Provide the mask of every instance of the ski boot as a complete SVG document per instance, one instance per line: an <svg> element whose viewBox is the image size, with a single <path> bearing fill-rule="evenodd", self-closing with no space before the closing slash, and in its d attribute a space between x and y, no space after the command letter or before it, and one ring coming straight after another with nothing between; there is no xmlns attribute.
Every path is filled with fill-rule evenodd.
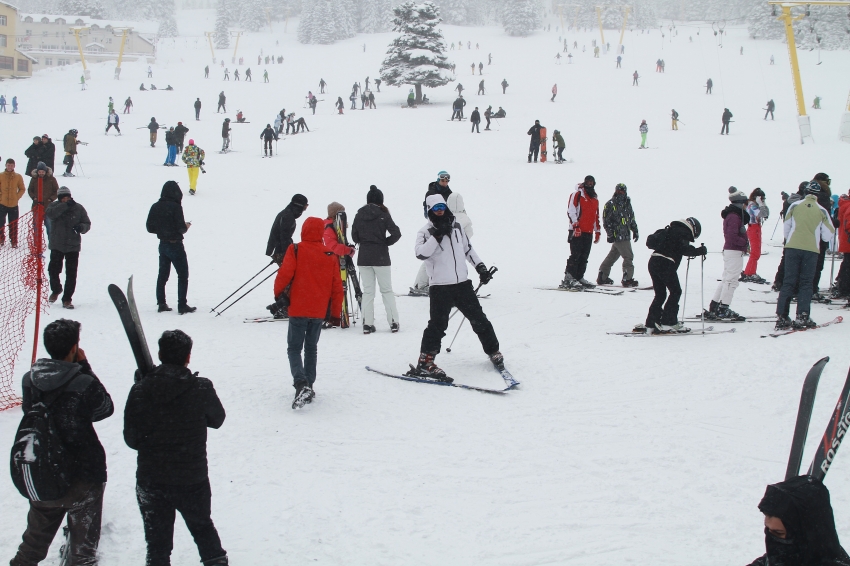
<svg viewBox="0 0 850 566"><path fill-rule="evenodd" d="M578 283L579 283L585 288L591 289L596 287L597 286L584 278L580 278L579 280L578 278Z"/></svg>
<svg viewBox="0 0 850 566"><path fill-rule="evenodd" d="M363 328L363 334L368 334L375 333L376 331L376 327L372 325L365 325L364 323Z"/></svg>
<svg viewBox="0 0 850 566"><path fill-rule="evenodd" d="M703 314L703 318L706 320L718 320L718 311L719 303L712 300L709 305L709 309L704 309Z"/></svg>
<svg viewBox="0 0 850 566"><path fill-rule="evenodd" d="M637 324L633 327L632 332L635 333L645 334L647 330L647 327L643 324L638 323L640 324Z"/></svg>
<svg viewBox="0 0 850 566"><path fill-rule="evenodd" d="M300 408L307 404L311 403L316 394L309 385L303 384L297 387L295 396L292 405L292 409Z"/></svg>
<svg viewBox="0 0 850 566"><path fill-rule="evenodd" d="M768 281L763 278L757 274L752 274L754 275L749 276L749 282L756 284L768 284Z"/></svg>
<svg viewBox="0 0 850 566"><path fill-rule="evenodd" d="M180 304L182 305L178 305L178 313L181 314L194 313L197 309L198 308L190 306L187 304Z"/></svg>
<svg viewBox="0 0 850 566"><path fill-rule="evenodd" d="M597 284L600 285L613 285L614 281L608 277L603 277L601 273L600 273L597 278Z"/></svg>
<svg viewBox="0 0 850 566"><path fill-rule="evenodd" d="M776 322L774 329L776 331L788 330L792 328L792 322L789 316L785 315L779 315Z"/></svg>
<svg viewBox="0 0 850 566"><path fill-rule="evenodd" d="M410 365L410 370L405 375L448 383L452 383L453 379L447 376L445 372L434 363L435 353L421 353L416 366Z"/></svg>
<svg viewBox="0 0 850 566"><path fill-rule="evenodd" d="M566 272L564 280L559 284L559 288L569 290L581 290L585 287L568 272Z"/></svg>
<svg viewBox="0 0 850 566"><path fill-rule="evenodd" d="M797 315L796 319L792 322L792 327L797 330L804 330L812 328L817 328L817 323L810 318L808 313L803 312Z"/></svg>
<svg viewBox="0 0 850 566"><path fill-rule="evenodd" d="M667 325L659 323L656 323L656 329L662 333L672 334L677 333L687 333L691 331L691 329L684 326L682 322L677 322L671 325Z"/></svg>
<svg viewBox="0 0 850 566"><path fill-rule="evenodd" d="M624 279L622 282L622 286L627 288L632 287L638 287L639 284L638 281L632 278L633 279Z"/></svg>
<svg viewBox="0 0 850 566"><path fill-rule="evenodd" d="M390 327L392 333L397 333L400 329L400 324L397 322L393 322Z"/></svg>
<svg viewBox="0 0 850 566"><path fill-rule="evenodd" d="M727 320L735 322L742 322L746 321L746 318L731 310L728 305L724 305L723 303L719 303L716 314L718 320Z"/></svg>
<svg viewBox="0 0 850 566"><path fill-rule="evenodd" d="M195 189L190 189L189 192L190 195L195 195L196 192Z"/></svg>
<svg viewBox="0 0 850 566"><path fill-rule="evenodd" d="M501 371L505 369L504 358L502 354L498 351L488 356L491 362L498 371Z"/></svg>

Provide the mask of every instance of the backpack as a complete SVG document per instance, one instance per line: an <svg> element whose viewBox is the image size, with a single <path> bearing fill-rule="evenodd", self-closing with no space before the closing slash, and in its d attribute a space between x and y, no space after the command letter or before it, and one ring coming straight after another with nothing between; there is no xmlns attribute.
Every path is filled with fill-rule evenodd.
<svg viewBox="0 0 850 566"><path fill-rule="evenodd" d="M31 501L51 501L61 499L68 491L71 485L73 470L65 447L57 429L50 407L76 377L74 376L62 387L41 397L23 416L17 431L10 458L10 469L13 482L20 493Z"/></svg>
<svg viewBox="0 0 850 566"><path fill-rule="evenodd" d="M646 240L646 246L650 249L654 250L658 250L664 243L667 237L669 226L662 229L660 229L648 236Z"/></svg>

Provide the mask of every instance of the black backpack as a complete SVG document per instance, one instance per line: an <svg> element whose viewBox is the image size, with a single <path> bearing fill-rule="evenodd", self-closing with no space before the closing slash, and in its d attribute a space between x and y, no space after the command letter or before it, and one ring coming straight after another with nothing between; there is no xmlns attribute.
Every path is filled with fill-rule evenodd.
<svg viewBox="0 0 850 566"><path fill-rule="evenodd" d="M11 452L10 467L12 480L20 494L32 501L51 501L61 499L68 491L71 485L73 469L63 442L59 435L50 407L77 376L70 379L64 386L41 397L23 416L17 431Z"/></svg>
<svg viewBox="0 0 850 566"><path fill-rule="evenodd" d="M646 246L650 249L654 250L658 250L664 243L667 237L669 226L662 229L660 229L648 236L646 240Z"/></svg>

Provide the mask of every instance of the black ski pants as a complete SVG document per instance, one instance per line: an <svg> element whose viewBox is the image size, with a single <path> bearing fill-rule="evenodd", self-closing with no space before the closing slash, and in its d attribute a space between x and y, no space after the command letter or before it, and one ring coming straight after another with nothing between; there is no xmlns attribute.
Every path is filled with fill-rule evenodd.
<svg viewBox="0 0 850 566"><path fill-rule="evenodd" d="M8 207L0 205L0 245L5 244L5 225L8 225L11 242L13 246L17 246L18 242L18 228L19 208L18 206Z"/></svg>
<svg viewBox="0 0 850 566"><path fill-rule="evenodd" d="M427 326L423 333L420 352L439 354L441 347L441 342L449 323L450 312L455 306L468 319L473 330L478 337L485 353L489 355L499 351L499 343L492 325L483 311L473 288L472 281L468 280L462 283L447 285L431 285L430 290L430 318Z"/></svg>
<svg viewBox="0 0 850 566"><path fill-rule="evenodd" d="M540 143L539 139L537 140L532 139L530 143L529 152L528 158L530 163L533 156L535 162L537 161L539 152Z"/></svg>
<svg viewBox="0 0 850 566"><path fill-rule="evenodd" d="M722 122L721 135L725 134L728 135L729 133L729 122L727 121Z"/></svg>
<svg viewBox="0 0 850 566"><path fill-rule="evenodd" d="M182 306L187 304L187 296L189 272L188 260L182 241L169 241L161 240L159 247L159 271L156 286L156 296L158 304L166 304L165 286L169 279L172 264L178 276L178 306Z"/></svg>
<svg viewBox="0 0 850 566"><path fill-rule="evenodd" d="M452 122L456 117L460 120L462 120L461 114L461 110L456 108L452 110L454 111L453 112L451 120Z"/></svg>
<svg viewBox="0 0 850 566"><path fill-rule="evenodd" d="M271 151L272 153L272 145L273 139L264 139L264 151L267 156Z"/></svg>
<svg viewBox="0 0 850 566"><path fill-rule="evenodd" d="M201 562L209 561L226 555L226 551L222 548L219 536L211 518L211 490L209 480L191 485L170 485L137 483L136 491L138 503L143 520L147 550L146 566L170 566L170 557L173 546L173 534L176 511L180 512L198 548Z"/></svg>
<svg viewBox="0 0 850 566"><path fill-rule="evenodd" d="M472 122L472 128L471 133L475 132L477 129L479 134L480 132L479 126L480 122Z"/></svg>
<svg viewBox="0 0 850 566"><path fill-rule="evenodd" d="M825 257L829 247L829 242L820 241L820 250L817 261L816 269L813 281L813 291L818 293L821 275L825 265Z"/></svg>
<svg viewBox="0 0 850 566"><path fill-rule="evenodd" d="M593 232L584 232L579 236L574 236L570 242L570 256L567 262L566 271L576 279L580 279L584 277L593 243Z"/></svg>
<svg viewBox="0 0 850 566"><path fill-rule="evenodd" d="M62 302L71 301L75 291L79 258L79 252L63 252L56 250L51 250L50 259L48 266L48 270L50 282L51 292L58 294L63 292L63 288L59 277L62 272L64 259L66 273L65 278L64 292L62 298Z"/></svg>
<svg viewBox="0 0 850 566"><path fill-rule="evenodd" d="M785 268L785 251L783 247L782 257L775 276L773 286L777 288L781 288L784 280Z"/></svg>
<svg viewBox="0 0 850 566"><path fill-rule="evenodd" d="M65 172L71 175L74 164L74 154L66 154L62 162L67 166Z"/></svg>
<svg viewBox="0 0 850 566"><path fill-rule="evenodd" d="M649 309L645 323L647 328L655 328L655 324L673 325L678 322L679 300L682 294L682 289L678 277L676 264L665 257L652 256L648 263L648 268L653 285L655 295Z"/></svg>
<svg viewBox="0 0 850 566"><path fill-rule="evenodd" d="M850 296L850 253L845 252L836 279L838 286L839 293L843 296Z"/></svg>

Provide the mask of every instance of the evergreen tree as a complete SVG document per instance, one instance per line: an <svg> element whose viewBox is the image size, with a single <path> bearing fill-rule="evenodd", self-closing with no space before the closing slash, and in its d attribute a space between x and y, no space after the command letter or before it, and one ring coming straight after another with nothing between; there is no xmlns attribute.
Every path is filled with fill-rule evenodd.
<svg viewBox="0 0 850 566"><path fill-rule="evenodd" d="M61 14L66 15L86 15L86 4L85 0L60 0L58 7Z"/></svg>
<svg viewBox="0 0 850 566"><path fill-rule="evenodd" d="M423 86L432 88L445 85L454 80L451 75L448 61L445 55L446 47L441 31L437 27L441 21L439 9L430 1L418 3L410 0L394 8L393 30L401 34L392 42L380 70L381 79L388 85L414 85L416 103L421 103Z"/></svg>
<svg viewBox="0 0 850 566"><path fill-rule="evenodd" d="M262 0L247 0L242 3L242 9L240 15L240 24L244 29L255 32L260 30L267 23L267 19L264 6L265 2Z"/></svg>
<svg viewBox="0 0 850 566"><path fill-rule="evenodd" d="M358 6L354 0L335 0L329 4L334 25L333 39L347 39L355 36L358 28Z"/></svg>
<svg viewBox="0 0 850 566"><path fill-rule="evenodd" d="M748 17L748 32L751 38L758 39L767 39L776 40L785 38L784 24L775 17L780 12L772 6L765 3L758 3L753 6Z"/></svg>
<svg viewBox="0 0 850 566"><path fill-rule="evenodd" d="M228 26L229 20L227 0L220 0L216 12L216 19L213 38L214 42L216 48L223 49L229 48L230 44Z"/></svg>
<svg viewBox="0 0 850 566"><path fill-rule="evenodd" d="M511 35L516 36L525 36L529 35L540 26L542 20L541 7L538 0L507 0L503 14L503 24L506 32Z"/></svg>
<svg viewBox="0 0 850 566"><path fill-rule="evenodd" d="M443 19L447 24L458 25L469 25L469 11L471 0L441 0L439 4L440 8L440 12Z"/></svg>
<svg viewBox="0 0 850 566"><path fill-rule="evenodd" d="M363 0L362 5L362 10L360 16L360 22L359 31L366 33L378 33L388 31L391 29L393 14L391 0Z"/></svg>

